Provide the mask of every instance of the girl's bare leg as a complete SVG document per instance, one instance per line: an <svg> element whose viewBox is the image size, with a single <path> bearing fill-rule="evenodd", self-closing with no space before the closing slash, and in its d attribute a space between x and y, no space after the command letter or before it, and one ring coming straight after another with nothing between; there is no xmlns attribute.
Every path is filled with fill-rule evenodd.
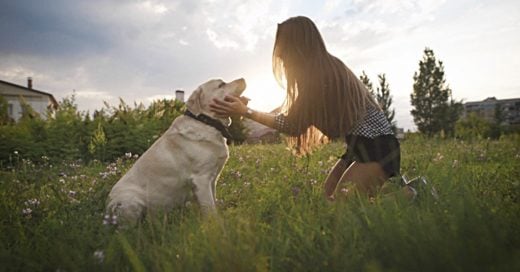
<svg viewBox="0 0 520 272"><path fill-rule="evenodd" d="M351 182L359 192L366 194L369 196L374 196L377 191L384 183L388 179L388 175L384 171L382 167L379 163L375 162L359 163L361 162L354 162L348 167L339 180L339 184L346 184L347 182Z"/></svg>
<svg viewBox="0 0 520 272"><path fill-rule="evenodd" d="M339 159L334 166L328 175L324 183L324 193L326 198L330 200L333 200L335 191L340 179L349 166L347 162L343 159Z"/></svg>

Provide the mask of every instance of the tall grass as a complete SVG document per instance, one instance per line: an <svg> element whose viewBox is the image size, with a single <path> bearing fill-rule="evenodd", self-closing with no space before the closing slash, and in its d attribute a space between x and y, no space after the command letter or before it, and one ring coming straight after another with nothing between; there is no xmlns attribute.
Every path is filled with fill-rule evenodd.
<svg viewBox="0 0 520 272"><path fill-rule="evenodd" d="M438 189L439 199L423 192L415 201L383 194L371 199L353 194L347 199L329 203L322 195L322 182L344 147L338 143L328 145L306 158L295 158L281 145L247 145L230 147L231 156L220 178L217 187L219 215L203 219L196 205L150 217L136 226L128 227L117 226L112 218L104 218L105 200L111 188L136 159L129 155L107 165L96 162L84 165L74 161L51 166L50 161L37 166L25 160L12 170L0 172L0 270L47 271L148 270L157 271L520 271L520 183L520 139L514 136L496 141L465 142L454 140L411 138L402 143L402 173L410 177L423 176ZM399 191L398 181L392 181L395 192Z"/></svg>

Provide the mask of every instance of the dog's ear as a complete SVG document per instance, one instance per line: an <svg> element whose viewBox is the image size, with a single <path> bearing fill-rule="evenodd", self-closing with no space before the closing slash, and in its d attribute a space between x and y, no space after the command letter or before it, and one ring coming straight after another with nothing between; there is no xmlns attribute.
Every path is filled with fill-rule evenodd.
<svg viewBox="0 0 520 272"><path fill-rule="evenodd" d="M186 103L187 109L191 112L196 115L199 115L201 112L202 111L201 104L202 88L200 87L194 91L190 96L187 102Z"/></svg>

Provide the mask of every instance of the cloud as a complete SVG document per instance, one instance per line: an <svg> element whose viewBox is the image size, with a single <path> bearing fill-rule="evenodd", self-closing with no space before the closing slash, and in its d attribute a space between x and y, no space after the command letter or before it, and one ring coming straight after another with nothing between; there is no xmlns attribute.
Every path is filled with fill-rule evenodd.
<svg viewBox="0 0 520 272"><path fill-rule="evenodd" d="M475 88L492 88L497 85L481 74L501 77L492 71L486 73L482 67L491 67L497 71L502 71L512 82L500 86L517 86L519 81L513 76L515 69L502 69L503 63L519 63L509 56L518 55L516 34L520 26L518 1L482 2L476 4L470 0L451 1L421 0L332 0L326 1L282 0L274 1L232 0L228 1L202 0L161 1L157 0L107 0L73 1L63 0L21 1L0 1L0 31L2 38L0 45L0 79L25 85L27 76L32 76L36 88L53 93L58 98L69 95L76 89L80 108L88 109L101 108L103 99L117 102L119 96L129 103L173 96L176 89L185 89L187 95L201 83L216 77L230 80L243 76L259 86L272 86L271 53L277 24L291 16L304 15L313 19L322 33L329 50L341 59L357 73L364 69L375 80L377 73L386 73L396 101L398 116L408 116L412 76L425 45L431 46L445 63L448 76L457 75L452 86L456 92L464 86L469 86L468 93ZM268 107L265 90L257 90L251 103ZM466 73L474 74L478 79L468 81ZM470 45L481 58L472 57Z"/></svg>
<svg viewBox="0 0 520 272"><path fill-rule="evenodd" d="M111 37L109 32L100 31L100 24L96 21L83 10L84 4L55 0L53 1L3 1L0 5L0 31L3 35L0 50L0 54L20 54L37 55L51 57L61 57L94 52L101 52L111 46Z"/></svg>
<svg viewBox="0 0 520 272"><path fill-rule="evenodd" d="M76 91L74 92L75 96L79 98L96 99L103 98L109 100L113 99L115 98L108 93L108 92L92 90L83 90L81 91Z"/></svg>
<svg viewBox="0 0 520 272"><path fill-rule="evenodd" d="M175 95L167 94L158 94L146 98L146 101L150 103L151 102L164 99L174 99L175 97Z"/></svg>

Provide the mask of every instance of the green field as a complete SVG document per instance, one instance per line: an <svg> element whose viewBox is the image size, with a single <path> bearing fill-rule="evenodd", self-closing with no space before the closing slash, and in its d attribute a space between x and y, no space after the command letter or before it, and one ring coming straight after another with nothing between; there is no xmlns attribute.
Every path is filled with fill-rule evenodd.
<svg viewBox="0 0 520 272"><path fill-rule="evenodd" d="M134 227L119 228L111 219L104 219L105 200L112 186L136 159L129 154L112 163L82 162L45 163L37 165L25 160L22 154L12 154L12 168L4 168L0 173L0 271L276 271L520 271L520 137L510 136L497 141L481 140L472 142L411 137L402 142L402 173L410 177L423 176L438 189L438 200L424 192L414 201L381 193L373 200L357 195L330 204L322 195L322 182L336 159L343 151L343 144L336 143L325 146L308 157L296 158L282 145L246 145L230 147L231 156L218 182L217 195L219 202L218 217L203 218L196 205L151 217ZM393 180L392 190L399 191L399 183Z"/></svg>

